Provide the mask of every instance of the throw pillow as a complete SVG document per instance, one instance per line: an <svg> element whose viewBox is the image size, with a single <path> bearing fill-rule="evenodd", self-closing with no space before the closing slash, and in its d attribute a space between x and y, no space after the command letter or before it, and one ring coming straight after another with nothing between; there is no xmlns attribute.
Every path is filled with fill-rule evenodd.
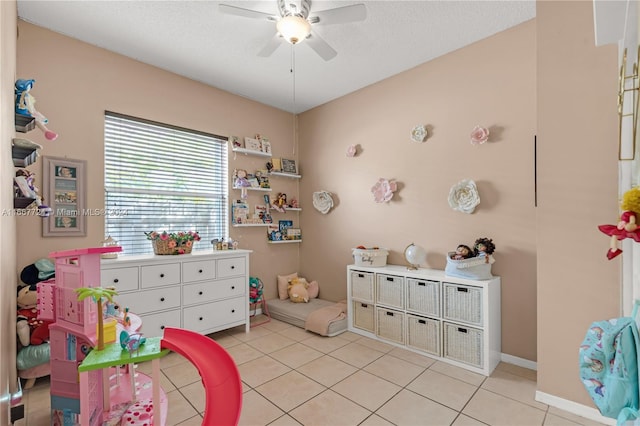
<svg viewBox="0 0 640 426"><path fill-rule="evenodd" d="M289 298L288 291L289 282L293 279L298 277L297 272L287 275L277 275L278 285L278 296L280 300L284 300Z"/></svg>
<svg viewBox="0 0 640 426"><path fill-rule="evenodd" d="M318 282L314 280L315 281L310 282L307 289L308 293L310 299L315 298L317 298L319 294L319 287Z"/></svg>

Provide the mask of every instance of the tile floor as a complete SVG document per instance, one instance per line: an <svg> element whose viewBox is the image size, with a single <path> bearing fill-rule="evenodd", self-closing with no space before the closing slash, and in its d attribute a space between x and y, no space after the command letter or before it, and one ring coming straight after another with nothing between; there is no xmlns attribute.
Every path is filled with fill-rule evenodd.
<svg viewBox="0 0 640 426"><path fill-rule="evenodd" d="M509 364L501 363L489 378L418 354L348 332L332 338L318 336L276 320L267 323L254 328L246 335L242 326L213 334L212 338L227 349L238 365L243 383L244 392L243 409L239 424L250 426L318 425L322 426L447 425L461 426L482 425L528 426L595 425L599 423L568 413L535 401L536 372ZM204 391L197 370L182 356L172 353L161 360L162 385L169 399L168 425L201 425L204 406ZM25 418L15 425L37 426L49 424L49 386L47 378L41 378L25 395ZM139 369L148 373L149 366L142 364Z"/></svg>

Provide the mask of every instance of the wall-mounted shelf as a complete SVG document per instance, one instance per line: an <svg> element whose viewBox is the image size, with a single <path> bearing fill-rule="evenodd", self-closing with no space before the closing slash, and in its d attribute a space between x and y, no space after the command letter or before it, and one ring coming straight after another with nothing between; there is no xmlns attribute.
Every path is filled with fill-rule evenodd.
<svg viewBox="0 0 640 426"><path fill-rule="evenodd" d="M244 188L234 187L231 189L239 190L244 189L252 191L258 191L269 192L273 190L270 188L264 188L248 187Z"/></svg>
<svg viewBox="0 0 640 426"><path fill-rule="evenodd" d="M278 244L297 243L301 243L302 241L302 239L298 239L300 240L282 240L278 241L268 240L268 243L271 244Z"/></svg>
<svg viewBox="0 0 640 426"><path fill-rule="evenodd" d="M240 224L232 223L232 226L235 227L264 227L270 225L269 223L249 223L245 224L241 223Z"/></svg>
<svg viewBox="0 0 640 426"><path fill-rule="evenodd" d="M273 213L285 213L288 211L302 211L302 209L300 208L292 208L286 207L285 210L285 212L282 212L274 208L270 209L270 212Z"/></svg>
<svg viewBox="0 0 640 426"><path fill-rule="evenodd" d="M38 149L42 149L42 146L27 139L17 138L12 138L12 156L14 167L25 167L35 163L39 155Z"/></svg>
<svg viewBox="0 0 640 426"><path fill-rule="evenodd" d="M242 153L240 154L250 155L262 157L272 157L272 154L270 153L254 150L244 148L234 147L233 146L232 151L236 153Z"/></svg>
<svg viewBox="0 0 640 426"><path fill-rule="evenodd" d="M271 176L284 177L296 179L300 179L302 176L298 174L289 173L283 172L269 172L270 177Z"/></svg>
<svg viewBox="0 0 640 426"><path fill-rule="evenodd" d="M28 116L19 114L15 114L15 130L22 133L26 133L34 129L36 125L35 118Z"/></svg>
<svg viewBox="0 0 640 426"><path fill-rule="evenodd" d="M14 208L17 209L25 209L35 201L35 198L19 197L15 197L14 200Z"/></svg>

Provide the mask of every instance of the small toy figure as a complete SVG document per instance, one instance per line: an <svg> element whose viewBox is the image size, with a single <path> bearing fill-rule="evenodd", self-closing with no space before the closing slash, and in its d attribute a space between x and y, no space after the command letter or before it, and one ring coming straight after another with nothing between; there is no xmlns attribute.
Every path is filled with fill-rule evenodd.
<svg viewBox="0 0 640 426"><path fill-rule="evenodd" d="M246 188L250 187L251 185L247 178L247 174L246 170L238 169L235 173L234 188L241 188L241 199L247 199L248 197Z"/></svg>
<svg viewBox="0 0 640 426"><path fill-rule="evenodd" d="M285 212L285 210L287 203L287 197L285 193L278 193L277 198L273 204L273 206L277 211L281 212Z"/></svg>
<svg viewBox="0 0 640 426"><path fill-rule="evenodd" d="M142 334L138 333L134 333L130 334L124 330L120 334L119 338L120 340L120 345L122 349L126 349L130 355L135 351L139 351L140 346L146 342L146 338Z"/></svg>
<svg viewBox="0 0 640 426"><path fill-rule="evenodd" d="M635 242L640 242L640 229L637 223L637 216L640 211L640 187L634 187L623 194L623 199L620 206L623 212L617 225L599 225L598 229L605 234L611 236L610 243L610 248L607 252L607 258L610 260L622 253L622 250L617 247L617 241L632 238Z"/></svg>
<svg viewBox="0 0 640 426"><path fill-rule="evenodd" d="M462 244L457 246L455 253L451 254L451 259L456 260L467 259L473 257L473 251L469 246Z"/></svg>
<svg viewBox="0 0 640 426"><path fill-rule="evenodd" d="M495 250L495 245L492 241L492 239L487 238L479 238L475 241L474 246L474 253L476 257L486 257L485 263L492 263L496 260L491 256Z"/></svg>
<svg viewBox="0 0 640 426"><path fill-rule="evenodd" d="M47 118L35 109L35 98L29 93L32 88L35 81L34 79L18 79L15 83L15 113L21 115L35 118L36 126L43 132L46 139L53 141L58 137L58 134L50 130L45 126L48 122Z"/></svg>
<svg viewBox="0 0 640 426"><path fill-rule="evenodd" d="M289 203L289 207L292 208L299 208L299 206L298 202L296 198L293 198Z"/></svg>

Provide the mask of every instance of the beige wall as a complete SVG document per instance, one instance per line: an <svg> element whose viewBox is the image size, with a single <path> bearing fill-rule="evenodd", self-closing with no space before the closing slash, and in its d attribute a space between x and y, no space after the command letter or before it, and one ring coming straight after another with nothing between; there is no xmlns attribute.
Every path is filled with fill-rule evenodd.
<svg viewBox="0 0 640 426"><path fill-rule="evenodd" d="M275 296L274 275L297 270L320 283L322 296L336 300L345 297L345 266L352 261L349 249L359 244L387 246L392 250L389 263L402 263L402 249L412 241L428 249L428 267L443 268L447 251L481 236L491 236L497 244L495 273L502 277L503 353L538 361L539 390L590 405L577 377L577 348L590 321L619 314L619 261L606 262L607 238L598 234L596 224L612 222L617 215L615 84L617 72L615 47L594 48L591 2L539 2L538 19L534 20L299 116L299 143L294 142L292 116L19 21L18 76L38 80L34 89L39 109L51 119L50 127L61 134L59 141L46 142L34 131L28 137L45 145L44 155L87 159L90 178L88 207L102 206L102 122L105 109L218 134L248 136L258 132L270 137L275 155L298 157L303 176L299 191L303 213L293 215L304 231L303 245L267 246L262 228L231 228L232 237L240 239L241 247L253 249L251 273L264 278L269 296ZM38 218L18 219L17 263L19 268L54 250L95 245L104 237L102 219L90 218L87 238L41 238ZM483 202L472 216L452 211L446 202L450 186L465 177L477 181ZM400 188L391 204L375 204L368 190L379 176L398 180ZM324 189L336 194L337 207L326 216L311 209L311 192ZM467 140L475 124L491 127L492 137L484 146L472 147ZM431 136L425 144L410 143L409 132L416 124L430 124ZM230 167L259 168L265 161L256 158L231 156ZM534 207L534 165L533 136L538 133L538 209ZM295 194L298 182L284 181L275 190ZM363 148L356 158L345 157L346 146L355 143ZM9 105L7 90L3 85L3 106ZM2 273L8 266L3 250ZM6 50L3 28L3 59Z"/></svg>
<svg viewBox="0 0 640 426"><path fill-rule="evenodd" d="M412 241L428 250L428 267L442 269L446 265L446 253L462 243L470 245L479 237L492 237L497 247L493 272L502 277L502 351L529 360L536 360L536 238L534 196L535 74L535 20L529 22L410 70L308 112L300 115L300 161L305 170L301 185L302 205L310 205L312 192L323 189L334 193L339 203L327 216L306 208L301 215L305 241L301 248L301 272L320 282L321 292L334 299L346 298L346 265L353 262L350 249L359 245L387 247L391 249L390 263L404 263L403 251ZM450 186L466 178L476 180L482 202L472 215L453 211L447 202ZM389 204L375 204L370 189L380 177L397 179L401 187ZM476 124L491 128L490 142L480 146L471 146L469 135ZM424 144L410 141L410 130L417 124L427 124L431 134ZM345 157L348 144L360 144L363 153L353 158Z"/></svg>
<svg viewBox="0 0 640 426"><path fill-rule="evenodd" d="M16 221L13 216L2 214L0 218L0 241L2 241L2 249L0 257L0 325L0 395L0 424L9 424L9 402L6 397L9 391L15 391L17 380L15 365L15 349L16 345L15 318L16 289L17 283L15 246L16 242ZM15 136L13 100L16 60L16 26L17 18L16 3L1 1L0 6L0 100L0 132L3 148L0 152L0 182L0 208L3 212L13 210L13 195L11 182L13 178L13 165L11 157L11 139Z"/></svg>
<svg viewBox="0 0 640 426"><path fill-rule="evenodd" d="M537 51L538 201L536 226L538 246L538 390L591 406L590 400L578 378L578 348L591 321L621 316L620 297L620 259L608 261L605 256L610 240L596 229L598 224L616 223L618 215L617 148L617 49L614 45L594 47L592 2L537 2Z"/></svg>
<svg viewBox="0 0 640 426"><path fill-rule="evenodd" d="M293 150L293 115L219 90L27 23L19 20L19 31L17 60L19 78L34 78L36 82L32 92L37 101L38 110L48 117L50 129L61 135L55 142L46 141L38 130L29 133L28 137L44 146L43 155L87 160L88 187L87 208L104 208L103 161L104 111L107 110L221 135L252 136L258 132L270 138L274 154L291 156ZM17 245L18 267L22 268L53 251L99 245L104 238L104 226L103 217L87 217L88 227L87 237L42 238L41 219L34 217L22 217L18 219L19 240ZM290 245L273 248L267 245L265 228L231 228L231 237L239 240L240 247L254 250L251 260L251 273L264 278L268 294L275 295L275 275L277 271L294 271L298 263L298 249ZM237 160L230 151L230 171L237 167L249 169L264 168L266 161L262 158L239 155ZM296 183L283 181L277 189L293 194ZM42 161L33 167L37 174L37 184L42 184ZM261 201L262 193L249 193L251 205ZM230 197L239 197L239 191L232 191ZM204 241L197 244L210 244Z"/></svg>

